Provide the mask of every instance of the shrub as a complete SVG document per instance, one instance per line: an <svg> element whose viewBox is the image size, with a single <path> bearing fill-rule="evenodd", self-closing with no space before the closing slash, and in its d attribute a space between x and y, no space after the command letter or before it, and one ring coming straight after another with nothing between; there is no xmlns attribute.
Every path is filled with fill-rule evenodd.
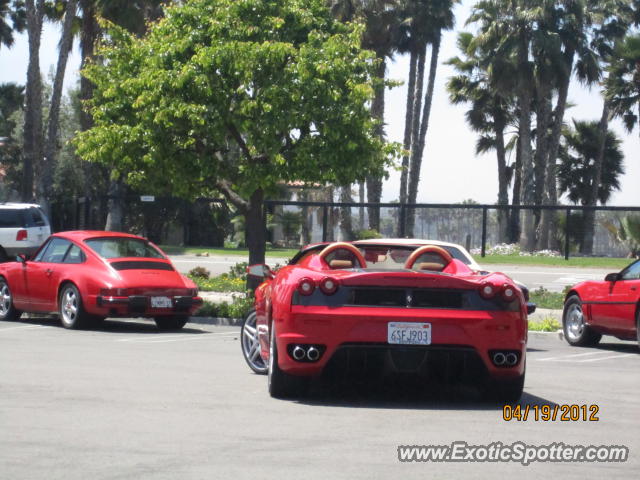
<svg viewBox="0 0 640 480"><path fill-rule="evenodd" d="M203 267L198 266L194 268L188 272L188 276L194 279L194 278L207 279L210 277L210 272L206 269Z"/></svg>
<svg viewBox="0 0 640 480"><path fill-rule="evenodd" d="M531 331L554 332L560 329L561 327L560 323L552 316L548 316L537 322L529 322L529 330Z"/></svg>
<svg viewBox="0 0 640 480"><path fill-rule="evenodd" d="M202 307L198 310L197 315L200 316L204 316L228 318L242 318L254 307L254 296L250 293L244 294L234 295L232 303L226 302L220 302L218 303L205 301Z"/></svg>
<svg viewBox="0 0 640 480"><path fill-rule="evenodd" d="M373 229L367 229L363 230L360 230L356 232L355 233L355 239L358 240L362 240L373 239L382 238L382 235L377 231Z"/></svg>

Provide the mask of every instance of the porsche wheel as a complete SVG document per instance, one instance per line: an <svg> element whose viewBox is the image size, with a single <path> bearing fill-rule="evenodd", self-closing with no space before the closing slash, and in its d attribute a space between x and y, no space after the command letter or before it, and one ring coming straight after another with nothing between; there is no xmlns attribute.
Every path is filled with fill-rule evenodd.
<svg viewBox="0 0 640 480"><path fill-rule="evenodd" d="M84 308L82 298L76 286L70 283L63 286L59 298L59 314L61 322L64 328L71 329L79 329L84 327L90 322L91 316L87 314Z"/></svg>
<svg viewBox="0 0 640 480"><path fill-rule="evenodd" d="M244 358L251 370L259 374L266 374L267 372L268 368L261 355L260 343L258 339L256 322L257 316L255 310L251 310L245 317L241 329L241 346Z"/></svg>
<svg viewBox="0 0 640 480"><path fill-rule="evenodd" d="M290 375L282 371L278 364L278 354L277 345L275 339L275 325L271 325L270 339L268 373L268 387L270 395L275 398L290 398L300 396L306 391L307 383L307 379L303 377L298 377Z"/></svg>
<svg viewBox="0 0 640 480"><path fill-rule="evenodd" d="M13 298L8 284L4 278L0 278L0 320L6 320L10 321L19 319L22 312L16 309L13 304Z"/></svg>
<svg viewBox="0 0 640 480"><path fill-rule="evenodd" d="M585 322L581 299L576 295L572 295L565 302L563 314L563 329L566 340L570 345L577 346L594 346L601 340L601 334L593 331Z"/></svg>
<svg viewBox="0 0 640 480"><path fill-rule="evenodd" d="M159 316L154 318L157 328L162 331L166 331L179 330L183 328L186 324L188 320L188 316L176 315L174 316Z"/></svg>
<svg viewBox="0 0 640 480"><path fill-rule="evenodd" d="M525 373L515 379L503 380L490 380L485 387L485 399L492 403L507 404L513 404L518 402L522 396L525 379Z"/></svg>

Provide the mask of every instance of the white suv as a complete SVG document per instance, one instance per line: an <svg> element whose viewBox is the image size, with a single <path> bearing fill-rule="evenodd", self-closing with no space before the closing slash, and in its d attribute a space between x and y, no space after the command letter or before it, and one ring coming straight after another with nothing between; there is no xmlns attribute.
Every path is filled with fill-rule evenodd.
<svg viewBox="0 0 640 480"><path fill-rule="evenodd" d="M19 254L33 254L48 237L51 233L49 221L39 205L20 203L0 203L0 261L5 261Z"/></svg>

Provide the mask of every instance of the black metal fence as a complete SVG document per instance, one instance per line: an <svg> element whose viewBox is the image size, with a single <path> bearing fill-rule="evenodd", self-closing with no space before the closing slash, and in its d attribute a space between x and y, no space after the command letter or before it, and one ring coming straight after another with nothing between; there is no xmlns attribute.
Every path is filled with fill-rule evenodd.
<svg viewBox="0 0 640 480"><path fill-rule="evenodd" d="M296 248L308 243L340 240L351 241L372 233L368 231L369 209L378 209L380 213L380 227L378 233L385 237L407 237L406 220L409 213L414 213L413 237L460 243L474 253L484 257L489 247L505 242L504 225L499 224L509 219L510 227L517 226L521 211L531 210L538 220L544 210L554 212L553 245L568 258L581 242L584 212L595 211L595 225L593 255L625 257L629 252L628 245L621 244L612 233L624 216L640 214L640 207L588 207L563 205L551 206L470 204L425 204L317 202L311 201L267 200L265 204L265 226L269 241L276 246ZM159 243L188 245L221 246L234 233L237 241L240 222L231 223L235 214L226 200L219 198L201 198L191 202L174 198L129 195L125 198L124 207L123 229L144 235ZM51 222L54 231L77 229L104 229L110 197L89 199L81 197L62 200L52 205ZM510 231L511 243L517 242L519 231Z"/></svg>

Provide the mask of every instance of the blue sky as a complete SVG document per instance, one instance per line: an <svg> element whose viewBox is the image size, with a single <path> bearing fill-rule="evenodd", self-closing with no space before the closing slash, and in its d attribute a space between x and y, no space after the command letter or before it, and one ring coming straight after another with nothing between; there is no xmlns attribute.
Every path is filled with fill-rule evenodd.
<svg viewBox="0 0 640 480"><path fill-rule="evenodd" d="M446 32L443 38L431 116L423 161L418 197L418 202L433 203L453 203L468 199L483 203L494 203L497 199L497 168L494 154L475 156L476 135L470 131L464 120L465 106L450 105L445 89L446 79L454 73L443 62L458 53L455 46L456 32L462 27L458 26L452 32ZM627 135L619 121L614 121L612 127L623 141L626 173L622 179L621 190L613 195L609 205L630 206L640 206L640 138L637 131ZM25 83L28 54L26 35L18 35L13 49L0 48L0 82L11 81ZM565 121L570 122L572 118L580 120L599 120L602 106L602 100L597 87L590 91L573 82L568 99L574 106L565 114ZM387 91L385 119L388 140L402 142L403 137L406 96L406 85ZM57 59L57 46L59 39L59 26L47 24L42 38L41 67L43 72L47 73L52 70ZM404 80L408 73L408 57L399 57L388 64L388 74L391 79ZM399 198L399 172L391 172L390 178L384 183L383 200L390 201ZM67 69L66 87L77 83L80 58L76 44ZM458 6L457 19L467 18L468 7Z"/></svg>

